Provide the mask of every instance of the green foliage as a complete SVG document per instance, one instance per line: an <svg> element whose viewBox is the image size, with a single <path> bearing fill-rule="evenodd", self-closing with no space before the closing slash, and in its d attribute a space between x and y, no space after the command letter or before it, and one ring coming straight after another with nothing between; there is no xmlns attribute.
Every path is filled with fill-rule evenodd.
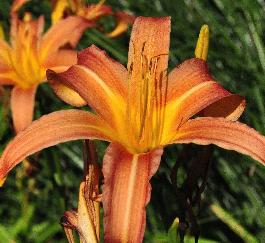
<svg viewBox="0 0 265 243"><path fill-rule="evenodd" d="M233 216L220 207L218 204L212 204L210 207L211 209L218 218L219 218L230 228L246 242L253 243L257 243L258 241L255 237L248 232L245 228L241 226L239 222L237 222L237 220L233 218Z"/></svg>
<svg viewBox="0 0 265 243"><path fill-rule="evenodd" d="M184 60L194 56L194 49L201 24L208 24L210 28L210 43L208 63L215 78L224 85L227 89L245 96L247 101L247 109L242 119L246 123L265 134L265 109L264 105L265 93L265 41L265 5L263 0L244 0L240 1L220 0L195 1L189 0L171 1L167 0L110 0L106 2L117 10L127 11L135 15L152 16L162 16L171 15L172 21L170 59L170 69ZM30 178L21 177L22 166L18 166L9 176L4 187L0 191L0 242L66 242L63 231L59 225L59 221L65 210L76 206L78 187L82 173L81 142L73 142L48 149L30 158L36 161L37 172ZM197 217L201 228L201 238L199 242L249 242L240 234L231 229L231 222L235 222L252 235L255 235L255 242L262 242L265 238L265 194L264 187L265 169L252 160L236 153L215 148L212 164L208 180L207 188L202 198L200 213ZM179 203L169 184L169 177L171 170L181 150L182 146L173 146L165 150L166 158L161 164L159 171L152 181L152 199L147 212L147 230L145 236L145 242L177 242L176 235L176 224L172 226L173 221L179 214ZM126 65L129 36L129 32L116 39L108 39L104 34L97 30L88 30L77 48L81 49L94 44L104 49L114 58ZM58 100L46 83L38 89L35 118L56 110L70 108ZM5 102L1 91L0 122L1 150L12 137L13 133L4 106ZM44 14L49 23L49 15L50 7L47 1L31 1L26 5L24 10L32 10L35 16ZM8 9L10 4L10 0L0 0L0 21L8 32ZM221 220L215 217L209 206L212 202L217 202L229 216L229 220ZM101 21L103 29L110 30L114 25L113 19L108 18ZM97 147L101 158L107 144L97 143ZM185 242L194 242L193 238L188 234ZM200 146L194 146L194 151L201 150Z"/></svg>

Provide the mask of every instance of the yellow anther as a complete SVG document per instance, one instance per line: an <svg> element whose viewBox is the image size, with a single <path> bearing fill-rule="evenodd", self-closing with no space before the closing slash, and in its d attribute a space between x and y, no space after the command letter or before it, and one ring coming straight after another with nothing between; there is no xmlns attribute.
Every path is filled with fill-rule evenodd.
<svg viewBox="0 0 265 243"><path fill-rule="evenodd" d="M0 23L0 39L4 40L5 38L4 29L3 31L3 27Z"/></svg>
<svg viewBox="0 0 265 243"><path fill-rule="evenodd" d="M208 25L203 25L201 28L197 43L195 51L195 57L198 58L199 58L205 61L207 60L208 51L209 43L209 29Z"/></svg>
<svg viewBox="0 0 265 243"><path fill-rule="evenodd" d="M28 12L27 11L24 15L23 20L24 22L28 22L32 20L32 15Z"/></svg>

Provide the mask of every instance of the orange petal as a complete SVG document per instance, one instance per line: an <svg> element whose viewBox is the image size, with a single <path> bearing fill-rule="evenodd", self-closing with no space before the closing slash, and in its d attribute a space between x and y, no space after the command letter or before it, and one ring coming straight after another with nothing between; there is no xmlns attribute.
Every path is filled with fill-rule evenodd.
<svg viewBox="0 0 265 243"><path fill-rule="evenodd" d="M10 58L11 49L9 45L2 39L0 39L0 85L9 85L14 84L14 82L11 78L10 74L12 71L12 66Z"/></svg>
<svg viewBox="0 0 265 243"><path fill-rule="evenodd" d="M50 85L58 97L66 103L76 107L81 107L87 105L87 102L76 92L74 90L59 82L50 81Z"/></svg>
<svg viewBox="0 0 265 243"><path fill-rule="evenodd" d="M169 73L168 78L168 90L167 97L169 101L181 95L186 91L199 84L208 81L213 80L209 72L209 70L206 62L200 59L196 58L192 58L192 59L185 60L185 61L176 67Z"/></svg>
<svg viewBox="0 0 265 243"><path fill-rule="evenodd" d="M40 48L41 52L41 59L44 63L47 57L57 51L60 47L62 47L67 44L70 44L75 47L85 29L94 25L93 23L88 21L81 17L74 16L70 16L70 17L61 20L55 24L47 31L43 37Z"/></svg>
<svg viewBox="0 0 265 243"><path fill-rule="evenodd" d="M12 79L8 77L10 75L2 74L0 72L0 85L14 85L14 83L13 79Z"/></svg>
<svg viewBox="0 0 265 243"><path fill-rule="evenodd" d="M218 117L226 116L227 118L232 120L237 118L243 113L245 100L240 95L234 95L227 91L220 85L214 81L209 72L206 62L200 59L194 58L186 61L174 69L172 71L169 75L167 100L171 107L169 112L173 112L175 108L176 116L184 122L192 116L201 111L210 105L213 106L201 114L211 116L220 116ZM179 108L176 107L177 104Z"/></svg>
<svg viewBox="0 0 265 243"><path fill-rule="evenodd" d="M118 125L116 124L115 119L120 119L124 118L124 109L125 103L123 99L113 92L112 87L107 87L102 79L101 79L91 70L79 65L74 65L69 69L65 72L58 74L50 70L47 71L47 78L52 87L58 83L65 85L69 88L72 89L80 95L94 111L96 111L104 120L109 122L113 127ZM76 97L63 97L63 100L66 102ZM66 95L60 89L61 95ZM54 89L59 94L58 90ZM78 102L75 99L74 102Z"/></svg>
<svg viewBox="0 0 265 243"><path fill-rule="evenodd" d="M116 144L111 144L108 148L103 161L103 170L104 178L103 197L104 219L104 234L105 242L142 242L145 229L145 225L146 217L145 208L150 199L151 186L150 186L149 181L159 167L161 157L163 150L159 149L153 151L145 154L135 155L130 154L122 147Z"/></svg>
<svg viewBox="0 0 265 243"><path fill-rule="evenodd" d="M202 145L214 144L223 148L230 150L234 150L239 152L250 156L265 165L265 137L260 134L252 128L251 128L244 124L237 122L229 121L224 118L209 118L199 118L190 120L179 128L176 132L177 136L176 137L175 143L194 143Z"/></svg>
<svg viewBox="0 0 265 243"><path fill-rule="evenodd" d="M78 54L78 64L85 66L90 69L94 72L110 87L122 96L127 97L127 70L123 65L109 57L106 52L100 49L94 45L91 45L90 47L83 50Z"/></svg>
<svg viewBox="0 0 265 243"><path fill-rule="evenodd" d="M67 141L81 139L96 139L109 140L110 129L107 126L100 118L86 111L74 110L65 110L63 111L54 112L48 115L43 116L38 120L34 121L31 125L17 135L14 139L5 149L0 160L0 179L5 177L10 170L28 156L45 148Z"/></svg>
<svg viewBox="0 0 265 243"><path fill-rule="evenodd" d="M169 75L168 94L168 101L172 100L186 92L186 91L203 82L214 80L211 76L206 62L202 60L197 58L193 58L185 61L181 64L172 70ZM238 95L227 93L227 97L219 99L204 110L200 114L204 116L223 117L232 120L236 120L240 117L243 112L245 108L245 102L244 98Z"/></svg>
<svg viewBox="0 0 265 243"><path fill-rule="evenodd" d="M7 70L11 69L10 56L11 49L9 45L2 39L0 39L0 71L1 73L6 71Z"/></svg>
<svg viewBox="0 0 265 243"><path fill-rule="evenodd" d="M9 46L5 41L1 40L0 41L0 85L12 85L14 84L14 80L11 78L15 76L14 75L13 68L10 61L10 53L11 49Z"/></svg>
<svg viewBox="0 0 265 243"><path fill-rule="evenodd" d="M12 15L11 18L12 23L11 24L10 41L13 47L17 46L18 44L25 43L32 41L35 49L39 47L39 42L42 36L42 35L44 28L44 16L40 16L39 18L35 20L31 20L30 18L25 18L29 15L24 16L25 19L23 21L19 19L18 19L17 15Z"/></svg>
<svg viewBox="0 0 265 243"><path fill-rule="evenodd" d="M57 72L61 72L65 71L72 65L76 64L77 62L77 52L73 50L59 50L59 51L49 56L47 60L43 65L44 67L48 69L49 68L54 71ZM81 98L79 94L73 90L62 84L57 82L52 82L54 83L50 83L50 84L57 95L59 97L67 103L71 105L76 107L80 107L85 105L88 103L82 98Z"/></svg>
<svg viewBox="0 0 265 243"><path fill-rule="evenodd" d="M101 51L94 46L86 49L78 55L78 65L74 65L70 69L63 73L57 74L50 71L47 72L47 77L52 86L58 82L67 86L75 91L102 117L113 124L117 122L117 120L124 119L125 109L125 103L126 95L125 82L127 75L127 73L124 67L106 56L105 52ZM69 98L60 96L65 102L69 101ZM54 90L59 94L60 90ZM61 95L65 95L62 92Z"/></svg>
<svg viewBox="0 0 265 243"><path fill-rule="evenodd" d="M168 134L172 134L172 128L175 129L176 123L179 126L184 123L190 118L195 115L206 107L215 102L225 97L229 97L230 93L224 89L217 83L214 81L208 81L200 83L193 87L188 90L184 91L182 95L178 97L177 96L175 100L171 100L171 102L167 103L166 112L166 116L168 119L164 121L169 125L165 126L169 129Z"/></svg>
<svg viewBox="0 0 265 243"><path fill-rule="evenodd" d="M38 85L34 85L34 86L28 89L22 89L18 87L15 86L12 90L11 97L11 106L13 121L14 126L16 133L23 130L28 126L29 126L33 119L33 114L35 101L35 97L37 86Z"/></svg>
<svg viewBox="0 0 265 243"><path fill-rule="evenodd" d="M232 94L222 99L221 99L214 103L206 107L200 114L201 115L207 117L224 117L229 120L236 121L241 115L245 109L246 103L244 97L243 97L239 95Z"/></svg>
<svg viewBox="0 0 265 243"><path fill-rule="evenodd" d="M96 47L97 46L92 45L92 46L82 51L78 55L78 64L83 65L92 70L110 87L122 96L126 97L126 90L127 70L122 65L108 57L105 52ZM79 96L78 93L67 87L61 83L57 82L51 81L53 82L49 82L58 96L67 103L76 106L82 106L86 104L86 101ZM52 69L58 72L57 67Z"/></svg>
<svg viewBox="0 0 265 243"><path fill-rule="evenodd" d="M151 66L155 69L154 73L156 73L150 77L149 77L151 85L155 86L155 81L161 79L161 73L163 77L168 65L169 39L170 40L170 17L155 18L143 17L138 17L135 21L133 27L130 42L128 57L128 65L127 67L130 72L130 95L132 106L135 105L135 100L139 97L135 94L138 90L140 85L144 82L143 77L148 70L150 70Z"/></svg>
<svg viewBox="0 0 265 243"><path fill-rule="evenodd" d="M44 67L48 69L51 69L57 72L61 72L65 71L71 66L75 64L77 64L77 52L73 50L62 49L48 56L47 60L43 64Z"/></svg>
<svg viewBox="0 0 265 243"><path fill-rule="evenodd" d="M7 70L9 71L5 71L1 73L0 74L0 84L3 85L14 85L18 84L22 87L24 88L28 88L33 84L28 84L24 82L21 81L21 79L15 71L16 70Z"/></svg>

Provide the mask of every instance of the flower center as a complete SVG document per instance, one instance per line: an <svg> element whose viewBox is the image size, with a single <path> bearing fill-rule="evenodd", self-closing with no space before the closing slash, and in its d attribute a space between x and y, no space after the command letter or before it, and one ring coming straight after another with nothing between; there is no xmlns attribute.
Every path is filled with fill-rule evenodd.
<svg viewBox="0 0 265 243"><path fill-rule="evenodd" d="M39 63L38 54L38 46L37 33L33 29L33 25L31 25L30 21L19 22L17 33L13 40L12 45L12 52L10 58L17 77L13 80L16 80L16 84L22 88L28 88L37 83L42 82L45 78L45 71Z"/></svg>
<svg viewBox="0 0 265 243"><path fill-rule="evenodd" d="M166 105L168 81L165 69L159 72L157 68L161 57L168 54L163 54L149 58L144 54L145 44L144 42L142 49L141 56L141 63L139 72L140 78L136 81L132 80L133 76L132 73L135 72L134 67L134 63L131 63L129 70L129 96L127 102L127 118L131 131L131 136L133 137L135 149L139 152L146 152L161 145L161 141L163 132Z"/></svg>

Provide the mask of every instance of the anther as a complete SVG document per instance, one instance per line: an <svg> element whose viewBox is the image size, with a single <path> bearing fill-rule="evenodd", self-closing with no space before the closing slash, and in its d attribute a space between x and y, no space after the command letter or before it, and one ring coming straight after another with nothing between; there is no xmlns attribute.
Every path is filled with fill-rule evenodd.
<svg viewBox="0 0 265 243"><path fill-rule="evenodd" d="M209 43L209 29L208 25L203 25L201 28L197 43L195 51L195 57L198 58L199 58L205 61L207 60L208 51Z"/></svg>

